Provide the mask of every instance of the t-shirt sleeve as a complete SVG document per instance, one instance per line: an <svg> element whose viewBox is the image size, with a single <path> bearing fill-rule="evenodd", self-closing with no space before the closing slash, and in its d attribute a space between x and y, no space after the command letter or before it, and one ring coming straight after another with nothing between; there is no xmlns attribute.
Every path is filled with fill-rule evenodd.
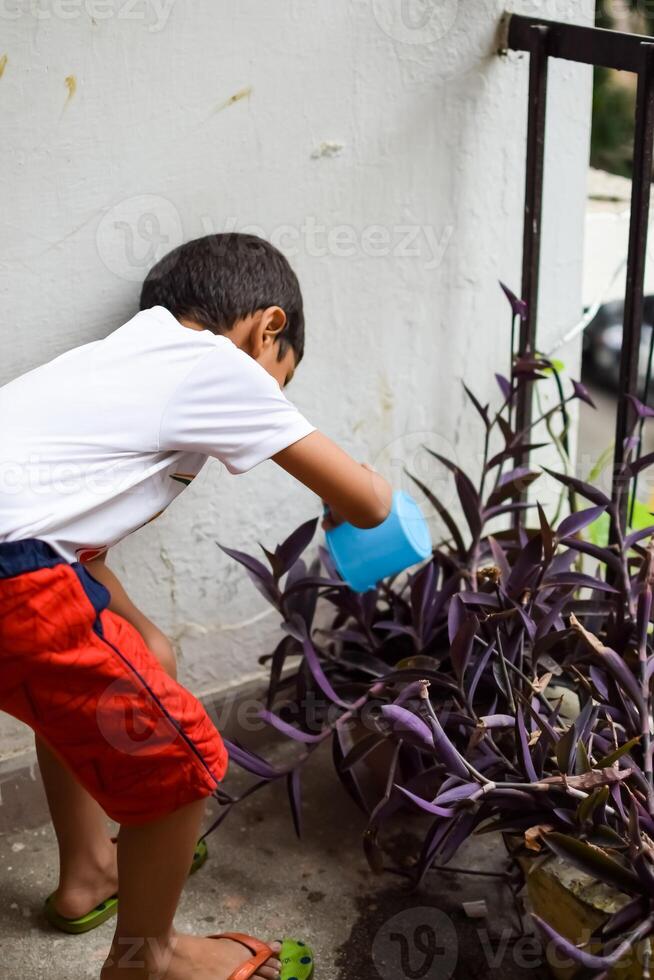
<svg viewBox="0 0 654 980"><path fill-rule="evenodd" d="M159 451L177 450L199 452L220 459L231 473L244 473L312 432L314 428L286 397L273 377L225 337L223 342L204 354L172 393L162 414L159 438Z"/></svg>

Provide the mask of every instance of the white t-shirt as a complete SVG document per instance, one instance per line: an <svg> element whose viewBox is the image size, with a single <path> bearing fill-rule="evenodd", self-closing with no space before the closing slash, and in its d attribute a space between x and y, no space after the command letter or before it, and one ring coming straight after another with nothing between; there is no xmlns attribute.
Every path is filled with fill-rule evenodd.
<svg viewBox="0 0 654 980"><path fill-rule="evenodd" d="M160 514L195 477L209 456L218 458L232 474L246 471L312 432L313 427L286 398L274 378L227 337L184 327L163 307L143 311L104 339L78 347L0 388L0 542L34 538L44 540L68 560L89 560Z"/></svg>

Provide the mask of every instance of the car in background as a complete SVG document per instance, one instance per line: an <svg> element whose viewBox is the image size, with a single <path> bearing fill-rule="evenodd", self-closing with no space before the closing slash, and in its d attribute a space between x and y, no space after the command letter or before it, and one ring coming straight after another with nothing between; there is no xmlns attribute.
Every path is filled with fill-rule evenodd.
<svg viewBox="0 0 654 980"><path fill-rule="evenodd" d="M624 300L613 300L603 304L584 332L582 369L584 378L612 392L617 391L619 386L620 356L622 345ZM644 310L639 359L639 390L644 391L650 344L654 325L654 295L649 295L644 298ZM654 377L650 383L649 403L654 403Z"/></svg>

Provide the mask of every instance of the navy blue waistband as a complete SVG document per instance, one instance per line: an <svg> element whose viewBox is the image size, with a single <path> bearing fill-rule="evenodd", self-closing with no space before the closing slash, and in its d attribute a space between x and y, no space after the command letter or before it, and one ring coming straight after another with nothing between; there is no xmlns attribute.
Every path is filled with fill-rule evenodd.
<svg viewBox="0 0 654 980"><path fill-rule="evenodd" d="M63 564L69 564L97 613L107 608L110 600L110 594L106 587L95 579L80 562L69 563L47 543L39 539L27 539L22 541L0 543L0 580L30 573L45 568L51 568Z"/></svg>
<svg viewBox="0 0 654 980"><path fill-rule="evenodd" d="M8 578L65 563L65 559L56 553L50 545L40 539L27 539L19 541L0 543L0 578Z"/></svg>

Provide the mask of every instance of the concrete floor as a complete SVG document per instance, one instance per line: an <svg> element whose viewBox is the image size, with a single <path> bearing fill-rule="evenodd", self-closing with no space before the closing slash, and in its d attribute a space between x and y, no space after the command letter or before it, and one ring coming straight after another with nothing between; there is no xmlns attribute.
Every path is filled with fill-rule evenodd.
<svg viewBox="0 0 654 980"><path fill-rule="evenodd" d="M451 977L486 978L542 977L540 952L531 937L513 944L517 917L508 888L492 879L435 872L423 891L410 893L399 877L389 874L375 876L368 868L361 849L362 816L340 787L327 754L313 760L305 782L305 838L301 843L294 837L283 785L266 788L235 811L210 840L211 860L188 882L180 908L178 928L208 933L234 929L273 938L285 933L302 937L314 946L317 961L316 980L447 980ZM73 980L97 977L112 935L109 923L83 938L63 936L51 931L41 916L41 903L56 881L56 849L50 826L0 837L0 979L8 980ZM504 868L503 845L495 838L479 838L456 863L477 868ZM392 841L393 852L402 861L417 847L420 818L408 813ZM491 916L471 919L463 911L462 902L484 901ZM245 778L236 772L228 777L232 792Z"/></svg>

